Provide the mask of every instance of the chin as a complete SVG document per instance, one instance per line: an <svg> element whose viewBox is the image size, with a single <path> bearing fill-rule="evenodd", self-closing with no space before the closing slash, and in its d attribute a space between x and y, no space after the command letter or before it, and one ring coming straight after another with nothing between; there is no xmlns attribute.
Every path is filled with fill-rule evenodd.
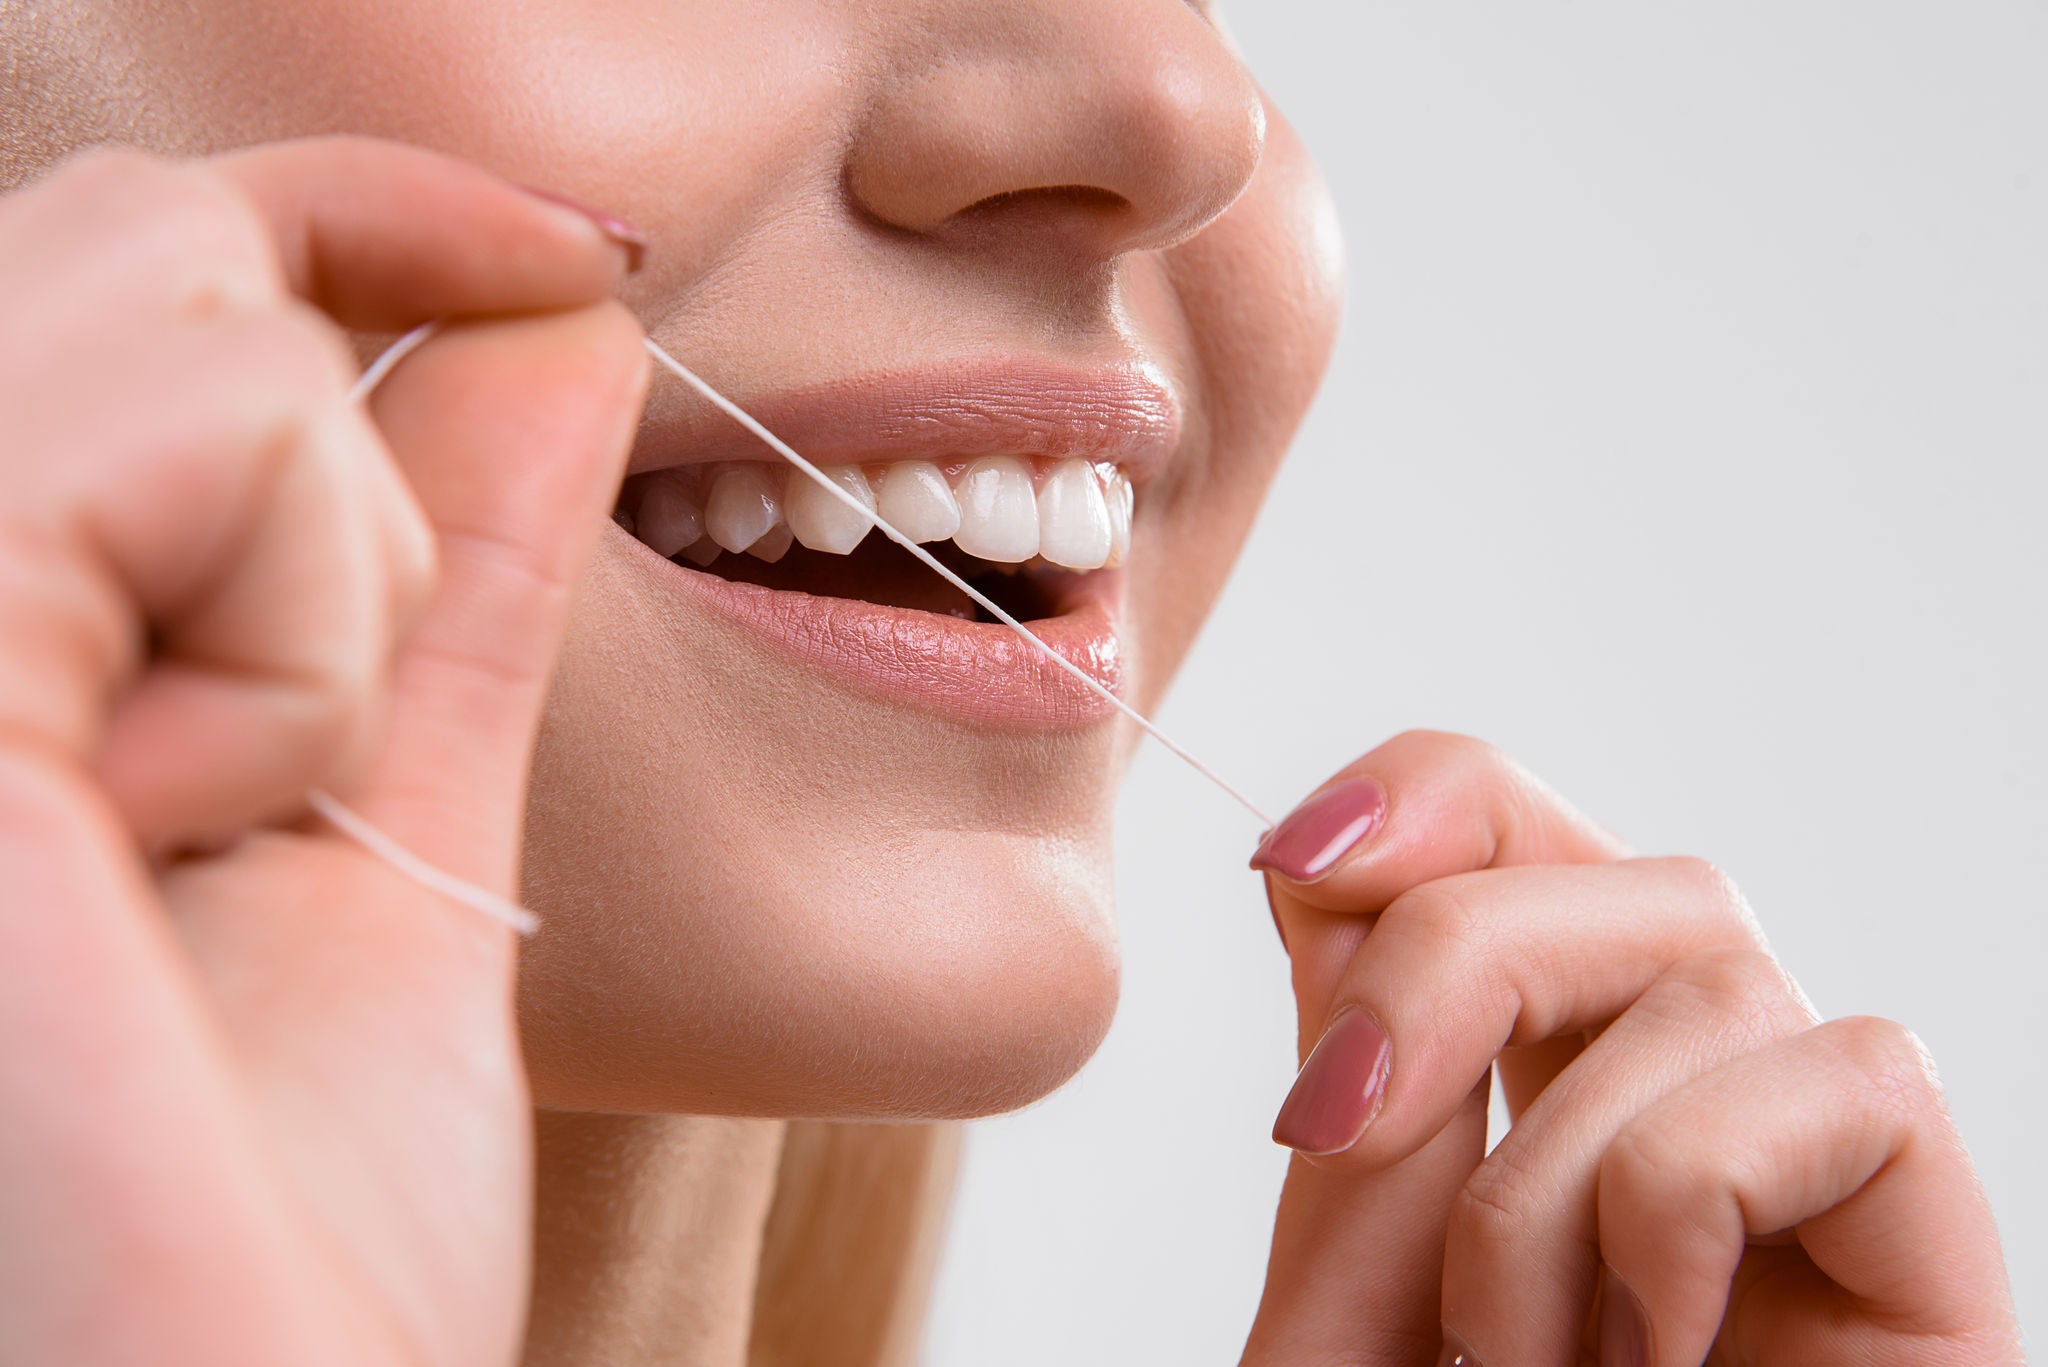
<svg viewBox="0 0 2048 1367"><path fill-rule="evenodd" d="M1061 1086L1092 1055L1114 1016L1120 977L1113 911L1111 801L1124 743L1116 718L1026 676L965 710L944 696L915 703L793 652L758 616L797 591L678 580L678 568L621 534L609 540L585 588L537 747L527 831L525 897L544 922L522 957L519 1009L536 1104L554 1109L905 1121L974 1117L1018 1108Z"/></svg>
<svg viewBox="0 0 2048 1367"><path fill-rule="evenodd" d="M967 1118L1009 1111L1050 1093L1071 1077L1096 1050L1114 1015L1120 985L1106 838L1087 832L934 829L858 849L824 841L753 878L729 881L718 867L679 875L661 892L645 884L553 894L544 875L529 882L546 920L522 967L521 1014L537 1104L560 1109L901 1121Z"/></svg>

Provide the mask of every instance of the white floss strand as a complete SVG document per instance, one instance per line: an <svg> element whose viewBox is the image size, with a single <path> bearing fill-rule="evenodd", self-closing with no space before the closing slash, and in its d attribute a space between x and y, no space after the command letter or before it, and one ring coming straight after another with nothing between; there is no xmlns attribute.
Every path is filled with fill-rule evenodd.
<svg viewBox="0 0 2048 1367"><path fill-rule="evenodd" d="M349 398L352 403L362 403L402 361L437 332L441 325L438 319L417 326L403 335L374 360L355 382L350 391Z"/></svg>
<svg viewBox="0 0 2048 1367"><path fill-rule="evenodd" d="M418 855L321 788L306 793L307 805L337 830L411 880L508 927L523 937L534 935L540 925L540 918L528 909L475 884L452 875ZM352 386L349 397L352 403L360 403L410 354L433 335L440 326L437 320L412 329L376 358Z"/></svg>
<svg viewBox="0 0 2048 1367"><path fill-rule="evenodd" d="M1172 753L1246 809L1268 829L1275 824L1250 798L1181 746L1116 694L1032 633L1026 626L978 591L919 544L905 536L763 426L748 413L715 389L648 337L644 345L652 357L797 468L821 488L868 520L894 541L1093 692L1104 699Z"/></svg>
<svg viewBox="0 0 2048 1367"><path fill-rule="evenodd" d="M1093 677L1031 632L1025 625L840 486L749 414L648 337L643 344L653 359L726 414L838 501L854 511L1092 692L1102 698L1170 752L1244 808L1268 828L1276 824L1252 800ZM468 881L457 878L415 854L323 790L315 789L306 794L311 809L356 843L412 880L527 936L539 929L539 919L533 912ZM439 330L439 322L428 322L403 335L364 371L350 391L351 402L362 402L409 355Z"/></svg>
<svg viewBox="0 0 2048 1367"><path fill-rule="evenodd" d="M323 790L315 789L307 793L307 804L320 816L373 855L385 861L402 874L425 887L507 926L522 936L531 936L539 928L540 919L535 913L470 882L448 873L417 855Z"/></svg>

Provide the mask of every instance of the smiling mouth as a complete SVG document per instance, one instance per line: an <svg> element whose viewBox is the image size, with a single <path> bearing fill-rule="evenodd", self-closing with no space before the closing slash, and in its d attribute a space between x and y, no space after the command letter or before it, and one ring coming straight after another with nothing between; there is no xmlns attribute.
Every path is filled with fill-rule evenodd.
<svg viewBox="0 0 2048 1367"><path fill-rule="evenodd" d="M1058 617L1080 598L1085 581L1121 564L1128 552L1134 499L1131 482L1113 463L1076 458L989 455L947 462L918 459L825 466L823 474L1021 621ZM995 620L979 605L798 470L764 461L725 461L658 470L628 479L614 516L621 527L658 555L727 581L980 622Z"/></svg>

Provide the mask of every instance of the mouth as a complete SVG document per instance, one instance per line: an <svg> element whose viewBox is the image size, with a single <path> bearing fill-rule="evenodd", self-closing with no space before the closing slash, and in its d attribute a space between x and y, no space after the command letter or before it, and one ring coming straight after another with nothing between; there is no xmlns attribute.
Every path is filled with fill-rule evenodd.
<svg viewBox="0 0 2048 1367"><path fill-rule="evenodd" d="M1011 370L1006 392L937 389L929 376L830 395L776 416L770 404L755 410L867 513L858 512L779 459L742 457L729 440L689 442L682 453L641 450L613 516L668 587L755 630L803 662L891 697L986 721L1076 725L1114 714L1109 705L872 525L875 514L922 547L1096 682L1115 691L1121 680L1121 588L1137 498L1132 473L1148 473L1165 453L1177 422L1131 422L1133 413L1176 416L1163 388L1151 382L1146 403L1132 404L1128 376L1112 380L1112 404L1093 403L1087 424L1071 422L1084 387L1070 379L1049 388ZM1030 439L1037 448L996 446L1002 436Z"/></svg>
<svg viewBox="0 0 2048 1367"><path fill-rule="evenodd" d="M822 467L826 476L1021 622L1056 616L1073 600L1077 578L1120 566L1128 552L1135 497L1129 479L1106 463L997 455L944 465L922 459ZM654 553L731 582L930 613L968 622L995 622L984 609L795 468L756 462L725 462L651 472L627 481L613 520Z"/></svg>

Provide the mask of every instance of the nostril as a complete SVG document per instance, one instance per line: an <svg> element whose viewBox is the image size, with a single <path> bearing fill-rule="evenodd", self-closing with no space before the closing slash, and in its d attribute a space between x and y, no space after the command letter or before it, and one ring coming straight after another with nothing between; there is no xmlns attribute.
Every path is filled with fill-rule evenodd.
<svg viewBox="0 0 2048 1367"><path fill-rule="evenodd" d="M955 212L946 222L946 229L969 236L998 231L1024 234L1037 239L1078 234L1085 240L1117 239L1137 212L1129 199L1112 191L1088 185L1060 185L1013 190L987 196Z"/></svg>
<svg viewBox="0 0 2048 1367"><path fill-rule="evenodd" d="M1084 185L1061 185L1014 190L988 196L960 211L961 215L992 214L1014 206L1040 205L1056 209L1128 212L1132 207L1130 201L1120 194L1099 187Z"/></svg>

